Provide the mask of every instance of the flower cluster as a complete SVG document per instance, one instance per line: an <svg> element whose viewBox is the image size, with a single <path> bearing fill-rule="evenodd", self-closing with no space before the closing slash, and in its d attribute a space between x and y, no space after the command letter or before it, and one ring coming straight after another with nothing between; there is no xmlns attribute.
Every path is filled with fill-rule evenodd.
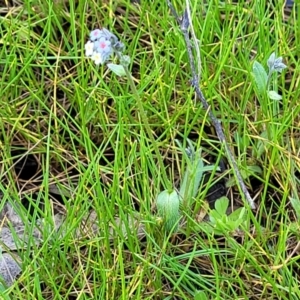
<svg viewBox="0 0 300 300"><path fill-rule="evenodd" d="M285 69L287 66L281 61L283 60L282 57L276 57L275 53L272 53L269 58L267 62L269 69L269 74L274 73L272 72L276 71L280 73L281 73L283 69Z"/></svg>
<svg viewBox="0 0 300 300"><path fill-rule="evenodd" d="M96 29L90 32L90 38L85 45L85 52L86 56L91 58L95 63L96 65L103 64L110 58L114 51L117 52L122 52L125 46L120 42L119 42L117 37L108 30L104 28L100 29Z"/></svg>

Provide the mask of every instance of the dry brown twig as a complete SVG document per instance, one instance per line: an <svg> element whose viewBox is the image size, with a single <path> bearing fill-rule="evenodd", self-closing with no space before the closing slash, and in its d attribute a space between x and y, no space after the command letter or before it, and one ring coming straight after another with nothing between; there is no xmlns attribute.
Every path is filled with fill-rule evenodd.
<svg viewBox="0 0 300 300"><path fill-rule="evenodd" d="M199 42L196 38L194 30L191 19L189 0L186 0L186 8L182 17L180 18L170 0L166 0L171 12L176 19L182 33L184 37L186 47L188 55L189 63L191 70L192 76L191 83L195 90L197 97L201 102L204 108L207 112L210 119L216 131L218 137L220 141L224 146L226 155L231 166L234 172L239 187L242 193L252 209L257 208L245 185L237 164L233 154L227 142L222 128L221 123L214 115L199 86L199 82L201 77L201 62ZM196 52L196 59L193 54L193 53L191 40L189 36L189 29L190 29L192 41ZM196 63L197 65L197 71L196 68Z"/></svg>

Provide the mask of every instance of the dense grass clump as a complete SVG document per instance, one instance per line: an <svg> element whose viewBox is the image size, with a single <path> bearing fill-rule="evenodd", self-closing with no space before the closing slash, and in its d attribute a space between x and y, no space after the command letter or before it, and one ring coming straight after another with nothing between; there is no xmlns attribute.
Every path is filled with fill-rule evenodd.
<svg viewBox="0 0 300 300"><path fill-rule="evenodd" d="M15 258L22 270L10 285L0 284L0 299L299 299L300 247L299 235L300 201L300 150L299 27L299 4L284 10L284 1L190 1L195 36L199 39L202 69L200 86L214 114L222 123L225 135L249 191L257 206L254 211L243 201L232 171L206 111L197 99L190 83L191 73L183 37L166 3L159 0L134 2L129 1L35 0L0 1L0 175L0 247L3 254ZM136 92L126 77L118 77L104 65L96 65L85 56L85 46L91 30L105 27L126 45L125 52L132 58L129 66ZM185 149L192 145L206 169L191 200L181 206L177 224L167 230L163 219L157 211L156 200L161 191L173 189L180 192L187 169L193 167ZM274 76L269 89L281 96L282 100L273 100L258 91L252 72L255 60L267 69L267 61L272 53L282 57L287 68ZM184 11L185 2L173 1L178 12ZM14 240L9 246L4 231Z"/></svg>

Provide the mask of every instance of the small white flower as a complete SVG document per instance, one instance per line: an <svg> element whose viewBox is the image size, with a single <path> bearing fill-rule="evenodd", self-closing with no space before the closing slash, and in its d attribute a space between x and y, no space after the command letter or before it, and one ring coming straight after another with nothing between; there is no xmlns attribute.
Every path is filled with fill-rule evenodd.
<svg viewBox="0 0 300 300"><path fill-rule="evenodd" d="M94 43L90 41L88 41L85 45L85 55L89 57L93 55L94 51Z"/></svg>
<svg viewBox="0 0 300 300"><path fill-rule="evenodd" d="M95 63L96 65L103 64L104 60L103 62L103 58L101 54L102 53L94 52L93 53L93 54L91 58Z"/></svg>
<svg viewBox="0 0 300 300"><path fill-rule="evenodd" d="M117 37L115 35L105 28L100 29L95 29L90 32L90 37L89 41L85 45L85 52L86 56L90 57L98 65L103 64L110 59L114 52L119 53L123 52L125 47L123 43L119 42ZM127 65L131 62L129 58L124 56L123 62Z"/></svg>

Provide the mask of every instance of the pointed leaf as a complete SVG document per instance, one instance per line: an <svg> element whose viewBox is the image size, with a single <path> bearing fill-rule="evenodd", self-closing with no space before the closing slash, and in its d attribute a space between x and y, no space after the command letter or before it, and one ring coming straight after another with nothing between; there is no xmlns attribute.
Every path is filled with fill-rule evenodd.
<svg viewBox="0 0 300 300"><path fill-rule="evenodd" d="M121 65L114 64L110 63L109 64L108 62L107 67L118 76L126 76L126 73L124 67Z"/></svg>
<svg viewBox="0 0 300 300"><path fill-rule="evenodd" d="M233 221L238 221L236 220L242 219L242 221L244 220L245 208L243 207L241 207L239 208L234 211L229 215L229 219Z"/></svg>
<svg viewBox="0 0 300 300"><path fill-rule="evenodd" d="M266 92L267 88L267 79L268 77L266 72L262 65L259 62L255 61L254 60L253 69L253 73L257 89L260 94L264 94Z"/></svg>
<svg viewBox="0 0 300 300"><path fill-rule="evenodd" d="M248 170L252 173L258 174L262 174L262 170L261 167L260 167L256 165L249 165L248 167L247 165L247 170Z"/></svg>

